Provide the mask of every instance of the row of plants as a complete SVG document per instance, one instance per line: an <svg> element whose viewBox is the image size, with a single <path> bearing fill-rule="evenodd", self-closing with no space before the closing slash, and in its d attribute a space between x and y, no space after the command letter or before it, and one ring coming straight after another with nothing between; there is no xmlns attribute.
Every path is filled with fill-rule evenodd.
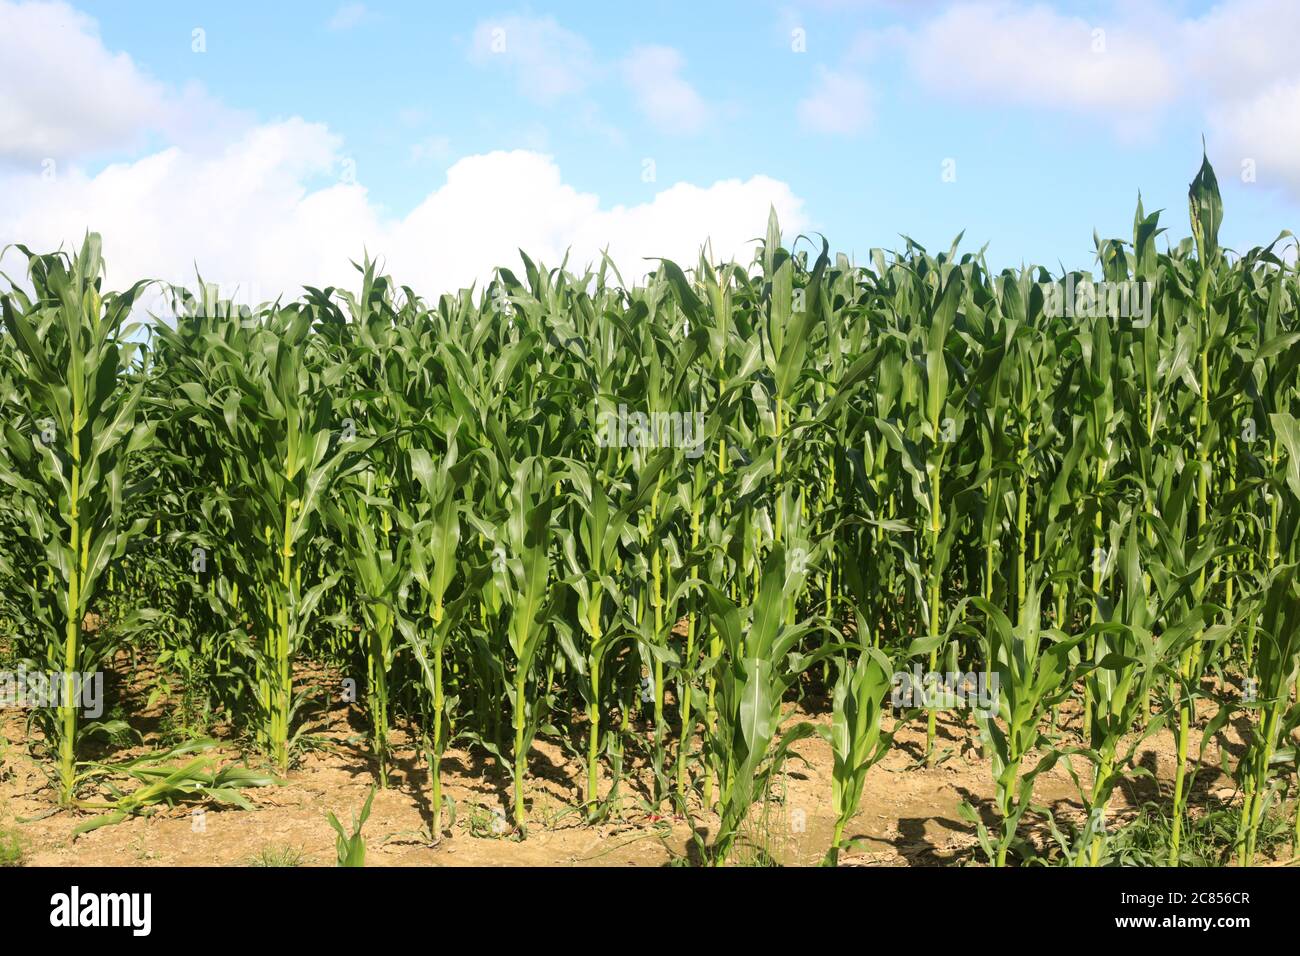
<svg viewBox="0 0 1300 956"><path fill-rule="evenodd" d="M1118 785L1146 772L1138 757L1151 734L1172 733L1178 755L1170 793L1168 862L1177 864L1195 776L1208 744L1229 729L1245 744L1236 761L1239 861L1253 860L1259 827L1295 780L1300 599L1295 544L1300 485L1298 280L1289 236L1237 255L1217 244L1223 205L1208 161L1189 189L1192 237L1173 244L1139 202L1130 239L1096 240L1097 273L990 269L982 253L929 252L912 241L855 265L816 237L784 245L774 216L751 264L657 261L644 283L626 284L608 259L581 273L523 260L523 276L502 267L487 285L426 301L363 261L358 290L307 288L299 299L242 309L209 287L168 289L174 315L140 320L144 283L107 293L97 235L75 256L22 252L28 275L4 293L0 365L0 599L25 665L64 676L63 705L35 712L61 804L75 806L110 770L81 756L106 724L79 718L73 676L102 669L122 648L147 652L203 723L219 717L249 734L276 773L288 771L309 727L308 663L355 680L368 722L377 784L387 786L395 725L417 738L427 763L434 830L443 819L442 762L450 746L478 749L511 777L510 814L521 832L528 823L528 758L539 735L560 742L584 768L582 807L595 820L628 800L632 761L645 760L648 804L713 816L706 858L723 862L799 741L821 733L833 752L834 862L874 766L914 720L931 763L944 756L933 700L895 706L900 673L977 673L993 693L988 705L958 711L992 765L993 818L965 809L991 863L1034 857L1024 824L1040 774L1064 766L1077 782L1086 821L1058 834L1072 863L1110 861L1105 821ZM182 795L232 799L267 775L213 766L202 747L177 779Z"/></svg>

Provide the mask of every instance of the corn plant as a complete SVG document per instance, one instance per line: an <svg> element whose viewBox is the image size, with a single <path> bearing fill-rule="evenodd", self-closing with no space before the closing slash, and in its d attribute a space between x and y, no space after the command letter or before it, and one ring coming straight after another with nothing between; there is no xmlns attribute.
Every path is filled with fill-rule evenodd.
<svg viewBox="0 0 1300 956"><path fill-rule="evenodd" d="M570 461L564 476L578 510L576 533L563 534L561 540L569 575L565 580L578 601L578 620L585 638L585 652L574 655L578 673L586 678L579 687L588 711L586 804L593 814L599 802L598 783L598 761L601 745L602 674L606 657L620 640L631 635L622 616L614 612L622 592L617 572L624 537L632 534L638 511L644 508L654 493L660 471L668 461L668 454L653 456L633 487L613 500L603 483L605 476L595 463L584 465Z"/></svg>
<svg viewBox="0 0 1300 956"><path fill-rule="evenodd" d="M337 850L337 866L342 867L365 867L366 846L362 830L370 815L376 788L372 787L359 815L353 818L351 834L347 832L332 811L327 816L328 821L337 834L336 846Z"/></svg>
<svg viewBox="0 0 1300 956"><path fill-rule="evenodd" d="M1136 524L1130 520L1119 527L1124 539L1112 545L1121 599L1103 607L1099 621L1084 632L1095 650L1094 664L1084 679L1089 692L1088 747L1083 753L1094 765L1093 782L1086 801L1089 823L1079 844L1077 861L1099 866L1104 846L1104 823L1111 795L1126 768L1129 774L1148 772L1132 765L1141 742L1164 727L1174 708L1170 705L1132 734L1155 689L1173 682L1180 689L1179 700L1187 697L1191 691L1177 682L1173 664L1199 641L1223 640L1225 628L1203 629L1206 608L1193 603L1194 581L1210 552L1197 550L1185 564L1182 552L1169 547L1160 553L1173 556L1168 562L1150 562L1148 567L1156 592L1156 601L1148 595L1142 567L1142 549Z"/></svg>
<svg viewBox="0 0 1300 956"><path fill-rule="evenodd" d="M852 665L842 659L833 694L832 725L822 733L831 744L834 759L832 797L836 815L832 844L824 860L825 865L833 866L837 864L845 827L856 812L870 768L886 756L892 743L892 731L885 731L882 725L885 699L893 684L894 669L890 660L878 648L862 648Z"/></svg>
<svg viewBox="0 0 1300 956"><path fill-rule="evenodd" d="M510 687L514 734L513 765L513 812L517 828L526 829L524 793L528 753L541 718L538 706L540 695L533 691L533 670L549 634L553 603L551 539L548 532L551 514L557 502L554 496L554 475L548 463L534 457L519 462L511 474L513 482L509 495L509 511L503 526L497 530L499 543L494 547L493 579L502 592L508 610L507 641L514 660L514 676Z"/></svg>
<svg viewBox="0 0 1300 956"><path fill-rule="evenodd" d="M15 348L4 353L14 378L23 385L21 418L4 422L5 442L0 451L0 478L9 499L5 509L35 562L19 572L6 555L0 568L28 594L27 608L39 624L39 660L61 684L56 718L42 720L47 740L56 751L59 801L67 807L76 799L78 743L91 728L78 725L83 678L89 680L109 648L85 628L86 617L113 563L121 558L145 521L126 521L123 501L138 490L127 482L127 458L149 444L153 429L139 414L143 384L124 385L123 380L137 347L129 341L133 327L126 324L143 282L122 293L103 293L101 237L90 233L77 256L27 254L32 296L15 287L1 299L5 325Z"/></svg>
<svg viewBox="0 0 1300 956"><path fill-rule="evenodd" d="M106 811L75 826L72 832L74 837L121 822L134 815L151 813L160 805L174 806L185 803L210 802L252 811L253 805L240 791L247 788L272 786L277 782L273 776L248 768L232 766L217 767L215 757L208 752L217 747L217 740L198 739L160 753L151 753L110 764L92 762L82 776L83 781L107 789L108 797L78 802L79 809ZM122 791L115 782L124 776L139 785L133 791ZM185 759L178 765L165 762L178 757Z"/></svg>
<svg viewBox="0 0 1300 956"><path fill-rule="evenodd" d="M783 728L782 696L801 672L834 649L826 644L807 654L799 654L795 648L815 627L810 623L788 624L783 621L786 595L798 593L806 581L809 568L788 560L784 547L776 544L765 559L760 587L752 602L743 608L736 605L719 588L705 584L711 622L721 637L724 655L717 660L717 727L706 742L705 755L719 784L719 823L707 852L715 865L725 863L751 807L766 793L769 782L788 758L792 744L815 733L813 726L805 720Z"/></svg>
<svg viewBox="0 0 1300 956"><path fill-rule="evenodd" d="M1019 823L1031 806L1036 778L1051 769L1062 755L1061 743L1044 732L1046 718L1053 708L1069 696L1073 683L1088 670L1077 662L1083 636L1068 637L1058 631L1042 630L1040 613L1041 589L1037 583L1042 566L1033 567L1023 603L1017 610L1015 624L997 607L982 597L971 601L986 617L984 637L989 680L995 679L993 708L975 711L976 724L986 754L990 757L995 789L995 799L1001 830L994 840L968 802L962 805L963 816L976 825L982 849L995 866L1005 866L1008 851L1016 845ZM1042 756L1026 771L1024 762L1036 751Z"/></svg>
<svg viewBox="0 0 1300 956"><path fill-rule="evenodd" d="M325 592L340 578L340 571L304 583L305 548L310 547L322 521L322 507L334 482L364 465L363 454L375 441L351 431L336 413L330 389L340 383L343 367L313 367L310 340L312 313L304 309L286 309L269 314L267 324L247 328L238 348L210 336L207 381L186 382L175 402L176 416L200 431L205 440L205 465L212 470L211 502L204 513L212 525L212 537L227 542L227 571L240 585L239 598L256 640L248 650L253 660L254 690L262 743L274 765L283 770L289 766L296 703L292 671L309 622Z"/></svg>
<svg viewBox="0 0 1300 956"><path fill-rule="evenodd" d="M431 737L428 748L432 789L431 812L437 827L442 807L441 762L448 742L445 730L448 700L445 688L445 661L448 639L466 614L475 589L468 586L453 592L461 534L462 510L467 506L462 497L473 459L459 459L457 442L453 435L437 464L427 450L415 447L410 454L409 510L399 515L399 526L411 543L411 574L419 592L423 610L416 627L408 615L400 624L419 665L430 702ZM486 569L480 568L465 576L467 583L481 582Z"/></svg>
<svg viewBox="0 0 1300 956"><path fill-rule="evenodd" d="M1300 670L1300 589L1297 585L1295 565L1287 564L1270 571L1259 593L1262 600L1261 625L1256 636L1252 709L1259 710L1259 722L1253 725L1247 753L1240 768L1244 797L1239 858L1242 866L1253 863L1260 824L1274 794L1269 789L1269 774L1276 755L1294 746L1290 736L1300 724L1300 706L1289 700ZM1295 441L1296 432L1291 421L1286 442L1292 452L1300 450Z"/></svg>
<svg viewBox="0 0 1300 956"><path fill-rule="evenodd" d="M232 722L283 769L310 726L311 675L365 674L370 757L386 784L398 739L412 739L428 763L434 833L443 833L443 756L454 743L512 777L511 814L523 832L529 751L540 736L559 742L582 767L574 788L589 820L617 818L629 793L719 822L704 856L725 862L806 727L784 719L791 704L830 699L835 853L889 734L880 723L883 660L997 679L996 710L956 714L975 730L993 776L995 824L963 809L991 863L1031 853L1024 829L1040 811L1074 863L1103 863L1126 851L1093 828L1066 839L1033 795L1047 766L1067 766L1092 817L1105 816L1115 786L1140 773L1133 742L1172 732L1178 756L1167 793L1171 862L1197 859L1179 844L1200 757L1235 715L1250 741L1234 771L1241 785L1239 860L1259 854L1258 823L1295 764L1287 568L1297 563L1294 513L1300 493L1300 282L1285 235L1240 255L1217 244L1224 207L1205 159L1189 190L1192 238L1161 242L1160 214L1138 206L1121 239L1096 237L1089 269L991 269L982 250L927 250L909 238L855 262L823 242L785 241L773 214L749 261L716 262L706 246L692 269L652 259L644 282L626 283L608 256L582 270L520 256L521 269L497 269L486 284L425 300L363 260L358 290L306 288L301 298L237 308L213 286L172 290L176 310L135 335L126 322L139 293L101 294L98 240L90 236L79 257L28 255L28 279L5 294L0 349L0 606L18 663L64 672L96 668L119 646L153 665L151 704L181 700L167 731ZM87 733L124 732L125 724L84 725L67 707L43 715L64 802L109 779L77 758ZM632 415L691 421L691 434L610 434L605 423ZM926 764L942 760L935 707L926 719ZM1137 312L1106 297L1135 287Z"/></svg>
<svg viewBox="0 0 1300 956"><path fill-rule="evenodd" d="M1218 232L1223 217L1223 208L1215 175L1207 159L1203 158L1202 166L1189 188L1190 221L1197 252L1195 305L1200 337L1198 398L1196 421L1197 489L1197 532L1203 534L1209 522L1208 500L1212 466L1210 458L1212 441L1217 437L1210 418L1211 385L1210 378L1210 350L1215 341L1215 318L1210 309L1210 289L1219 255ZM1193 700L1188 696L1181 705L1177 733L1178 760L1173 801L1173 831L1170 847L1170 864L1177 864L1184 803L1184 783ZM1199 679L1201 660L1194 654L1194 646L1184 651L1180 666L1180 676L1185 686ZM1208 569L1202 566L1197 582L1197 601L1205 595Z"/></svg>

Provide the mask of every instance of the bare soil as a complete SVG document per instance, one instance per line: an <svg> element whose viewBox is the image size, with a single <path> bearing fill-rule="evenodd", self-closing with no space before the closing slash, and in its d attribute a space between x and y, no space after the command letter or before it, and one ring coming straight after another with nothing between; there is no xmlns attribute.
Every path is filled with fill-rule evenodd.
<svg viewBox="0 0 1300 956"><path fill-rule="evenodd" d="M0 826L19 834L27 866L103 865L252 865L266 857L288 857L303 865L334 865L336 836L326 820L332 810L347 828L376 781L363 714L356 705L336 704L318 732L322 746L308 750L279 786L242 791L257 809L169 807L73 838L72 829L90 814L57 807L46 764L28 755L24 714L0 712ZM690 822L667 809L653 814L647 800L650 775L638 758L622 783L622 808L608 823L588 825L580 808L584 775L580 764L553 741L539 738L530 757L528 833L523 839L507 824L510 781L489 756L463 749L450 750L443 764L444 794L455 807L455 823L435 841L430 835L427 770L417 744L399 727L392 736L394 763L388 789L377 792L365 831L369 866L663 866L695 860ZM989 763L980 756L973 728L956 713L940 714L937 763L925 765L923 721L901 728L890 755L870 771L860 809L845 834L854 845L840 856L840 865L953 865L982 862L972 825L962 819L957 808L966 799L991 823L993 789ZM800 742L773 790L773 799L755 814L740 855L791 865L814 865L822 859L832 838L833 822L830 745L815 736ZM1137 762L1155 776L1126 782L1113 798L1111 826L1124 822L1145 801L1171 793L1176 751L1171 734L1162 731L1142 743ZM1230 726L1207 745L1191 801L1194 813L1210 799L1230 799L1232 783L1218 769L1224 748L1236 763L1245 726ZM1034 797L1060 820L1077 824L1083 817L1078 788L1064 761L1038 780ZM828 725L825 700L791 708L791 717ZM231 740L220 751L222 762L258 764ZM131 719L144 728L156 727L165 701ZM1029 816L1024 824L1037 840L1047 839L1043 818ZM708 832L717 822L710 814L698 813L694 825ZM157 730L150 730L135 754L158 745ZM1066 708L1060 717L1065 730L1077 725L1078 714ZM1088 767L1076 758L1080 781L1088 783Z"/></svg>

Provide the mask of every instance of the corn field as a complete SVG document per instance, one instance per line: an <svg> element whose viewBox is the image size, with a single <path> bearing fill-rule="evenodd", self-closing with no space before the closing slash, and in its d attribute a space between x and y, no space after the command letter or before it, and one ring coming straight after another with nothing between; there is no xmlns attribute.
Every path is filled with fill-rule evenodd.
<svg viewBox="0 0 1300 956"><path fill-rule="evenodd" d="M1173 734L1179 761L1159 794L1172 823L1167 862L1176 865L1205 743L1232 727L1236 862L1251 864L1266 814L1296 811L1300 598L1296 544L1300 499L1300 288L1290 236L1240 254L1217 243L1223 204L1207 161L1189 188L1191 237L1174 242L1139 202L1129 238L1096 241L1096 273L990 269L981 253L873 249L859 265L815 237L783 237L774 216L751 262L652 262L648 279L629 286L608 259L580 273L523 259L523 275L501 267L484 286L426 301L363 261L355 290L306 288L299 299L242 309L205 287L165 289L174 315L142 317L143 282L109 293L100 238L91 233L76 254L21 252L28 273L7 283L0 343L0 618L11 659L62 682L57 706L33 709L27 744L49 769L51 800L94 827L161 802L243 802L242 791L290 776L309 740L319 699L354 687L376 785L390 786L396 730L419 751L435 834L446 825L442 762L451 746L471 748L509 777L504 803L520 837L530 824L530 755L539 739L560 741L582 767L580 813L593 823L622 812L634 761L649 782L650 805L703 822L705 862L727 863L800 742L820 735L833 753L834 865L877 765L905 726L926 734L919 774L943 758L935 698L899 699L900 675L972 674L996 693L951 715L974 732L996 796L991 817L964 804L979 859L998 866L1034 860L1035 779L1068 763L1084 821L1052 823L1068 864L1111 862L1104 820L1118 786L1144 773L1138 749L1153 734ZM88 757L121 721L87 718L76 704L76 677L149 661L202 723L226 723L247 752L242 766L219 766L205 737L143 764Z"/></svg>

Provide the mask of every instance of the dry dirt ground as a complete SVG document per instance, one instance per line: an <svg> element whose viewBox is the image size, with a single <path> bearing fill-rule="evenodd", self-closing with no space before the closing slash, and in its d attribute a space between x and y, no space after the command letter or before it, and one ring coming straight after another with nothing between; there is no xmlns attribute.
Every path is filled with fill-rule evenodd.
<svg viewBox="0 0 1300 956"><path fill-rule="evenodd" d="M326 820L332 810L346 827L361 807L375 779L361 711L340 703L327 715L321 736L324 748L308 750L279 786L243 791L256 809L207 808L199 819L186 806L167 808L74 838L71 831L88 813L58 810L42 766L27 754L24 719L14 711L0 714L0 825L19 834L26 865L251 865L264 858L288 858L304 865L334 865L336 836ZM444 793L456 806L455 822L436 843L429 835L428 780L424 762L400 728L393 736L395 764L388 789L377 792L365 831L369 866L519 865L663 866L695 859L690 824L682 817L652 815L644 801L647 774L634 766L620 813L608 824L587 825L578 809L584 777L581 766L552 741L538 740L530 761L528 834L521 841L503 821L509 802L509 779L486 758L462 749L450 751L444 761ZM841 856L840 865L951 865L981 861L971 824L960 818L959 805L967 799L989 819L993 793L989 763L980 757L972 729L948 713L939 722L939 763L925 767L923 721L902 729L889 756L870 771L860 809L845 833L855 846ZM834 825L829 744L817 736L801 742L774 789L777 796L749 827L748 846L762 845L771 860L789 865L815 865L827 851ZM1221 748L1227 748L1234 763L1240 752L1241 727L1230 728L1207 746L1192 803L1230 796L1231 782L1218 771ZM1039 778L1034 797L1061 819L1076 823L1082 818L1076 785L1063 764ZM1175 750L1168 732L1144 742L1138 762L1153 773L1166 800L1171 789ZM1131 817L1135 807L1156 795L1156 782L1141 778L1120 787L1113 800L1112 825ZM830 719L815 700L811 712L792 715L825 725ZM244 760L233 743L220 751L223 763ZM1064 727L1077 726L1077 713L1062 713ZM1038 838L1045 838L1046 827L1026 818ZM695 826L709 829L715 820L701 814Z"/></svg>

